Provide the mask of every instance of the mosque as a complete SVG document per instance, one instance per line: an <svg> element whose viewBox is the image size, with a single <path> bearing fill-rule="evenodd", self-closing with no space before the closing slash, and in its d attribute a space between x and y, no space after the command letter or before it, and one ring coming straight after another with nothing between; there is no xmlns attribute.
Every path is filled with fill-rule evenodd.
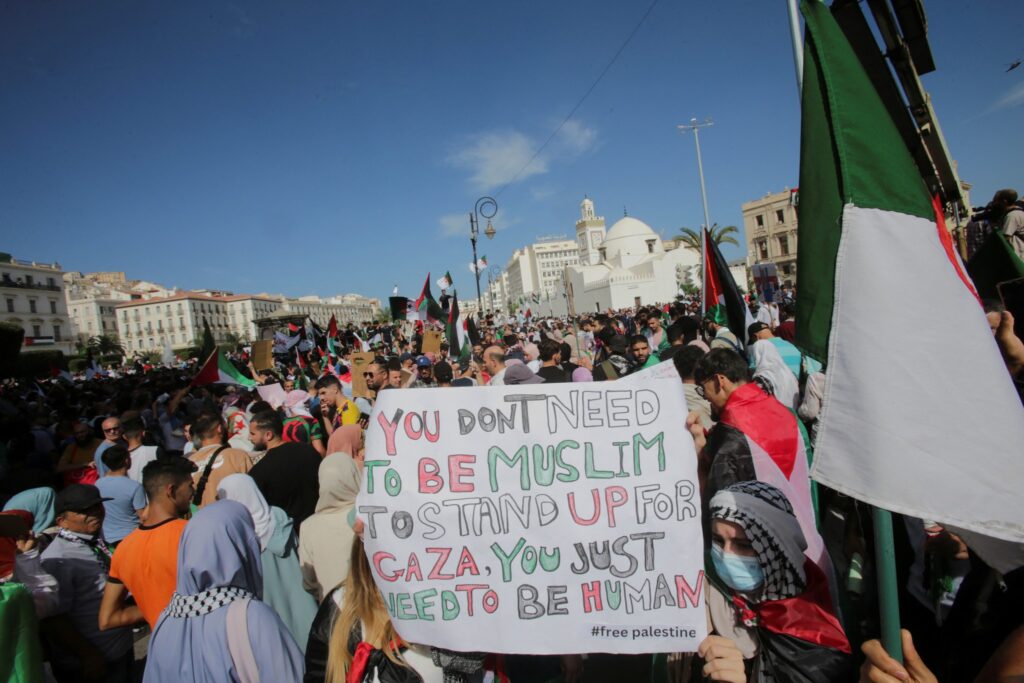
<svg viewBox="0 0 1024 683"><path fill-rule="evenodd" d="M578 263L565 268L566 283L572 295L575 310L577 314L646 305L658 305L673 302L680 290L681 282L700 283L699 253L676 241L663 241L651 227L636 218L626 215L606 231L604 218L596 215L593 201L586 197L580 205L581 215L576 224L576 239L579 256Z"/></svg>

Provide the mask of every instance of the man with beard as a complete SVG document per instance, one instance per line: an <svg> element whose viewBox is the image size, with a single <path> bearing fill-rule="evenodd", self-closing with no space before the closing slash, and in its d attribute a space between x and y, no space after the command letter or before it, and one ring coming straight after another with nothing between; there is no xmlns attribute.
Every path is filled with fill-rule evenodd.
<svg viewBox="0 0 1024 683"><path fill-rule="evenodd" d="M94 436L93 431L86 422L76 422L73 427L73 442L66 447L57 465L57 473L64 475L65 483L73 483L78 482L84 478L94 481L98 478L96 474L94 460L95 453L101 442Z"/></svg>
<svg viewBox="0 0 1024 683"><path fill-rule="evenodd" d="M269 506L279 507L291 517L297 530L305 519L313 514L319 495L319 467L322 459L311 446L305 443L285 442L281 439L283 426L280 416L275 412L262 412L253 416L249 428L249 434L255 451L265 451L265 455L249 472Z"/></svg>
<svg viewBox="0 0 1024 683"><path fill-rule="evenodd" d="M198 468L193 475L195 486L194 504L201 507L216 500L216 490L221 479L231 474L248 472L254 466L248 452L227 446L225 427L219 415L211 413L206 413L199 416L194 422L191 429L192 434L201 441L199 448L187 457Z"/></svg>

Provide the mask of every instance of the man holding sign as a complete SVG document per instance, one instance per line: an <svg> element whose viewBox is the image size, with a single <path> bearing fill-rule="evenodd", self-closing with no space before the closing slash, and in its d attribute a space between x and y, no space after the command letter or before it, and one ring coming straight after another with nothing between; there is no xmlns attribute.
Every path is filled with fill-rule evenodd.
<svg viewBox="0 0 1024 683"><path fill-rule="evenodd" d="M396 632L406 641L462 651L545 654L695 651L706 635L701 509L693 444L679 417L687 412L678 380L653 380L644 387L545 385L468 389L432 402L421 392L385 392L379 398L368 428L364 483L356 508L365 525L366 554Z"/></svg>

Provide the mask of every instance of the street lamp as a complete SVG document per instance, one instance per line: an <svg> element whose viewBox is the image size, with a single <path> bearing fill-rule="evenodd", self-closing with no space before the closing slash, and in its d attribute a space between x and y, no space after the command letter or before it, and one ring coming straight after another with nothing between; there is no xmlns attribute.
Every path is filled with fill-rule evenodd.
<svg viewBox="0 0 1024 683"><path fill-rule="evenodd" d="M478 224L481 216L487 220L487 226L484 233L488 239L493 239L496 232L491 222L499 207L493 197L485 196L477 200L474 206L473 212L469 214L471 232L470 236L472 245L473 263L478 299L478 314L483 314L482 298L480 288L480 270L477 257L477 241L479 233Z"/></svg>
<svg viewBox="0 0 1024 683"><path fill-rule="evenodd" d="M690 124L678 124L677 128L684 133L692 131L694 135L702 201L704 216L704 228L710 234L712 226L709 215L699 139L699 128L713 126L711 119L707 119L702 123L698 123L696 118L691 118ZM702 229L701 248L701 286L704 287L704 272L708 266L704 263L705 246L704 241L704 233ZM702 298L701 314L703 315L703 295Z"/></svg>

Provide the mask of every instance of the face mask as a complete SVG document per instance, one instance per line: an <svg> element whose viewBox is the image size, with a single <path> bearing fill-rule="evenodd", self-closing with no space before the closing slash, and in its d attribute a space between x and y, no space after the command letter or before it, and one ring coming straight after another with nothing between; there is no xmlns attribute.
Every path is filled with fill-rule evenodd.
<svg viewBox="0 0 1024 683"><path fill-rule="evenodd" d="M747 557L725 552L717 545L713 544L711 551L712 560L717 573L725 583L736 591L745 592L753 590L760 586L764 583L764 574L757 557Z"/></svg>

